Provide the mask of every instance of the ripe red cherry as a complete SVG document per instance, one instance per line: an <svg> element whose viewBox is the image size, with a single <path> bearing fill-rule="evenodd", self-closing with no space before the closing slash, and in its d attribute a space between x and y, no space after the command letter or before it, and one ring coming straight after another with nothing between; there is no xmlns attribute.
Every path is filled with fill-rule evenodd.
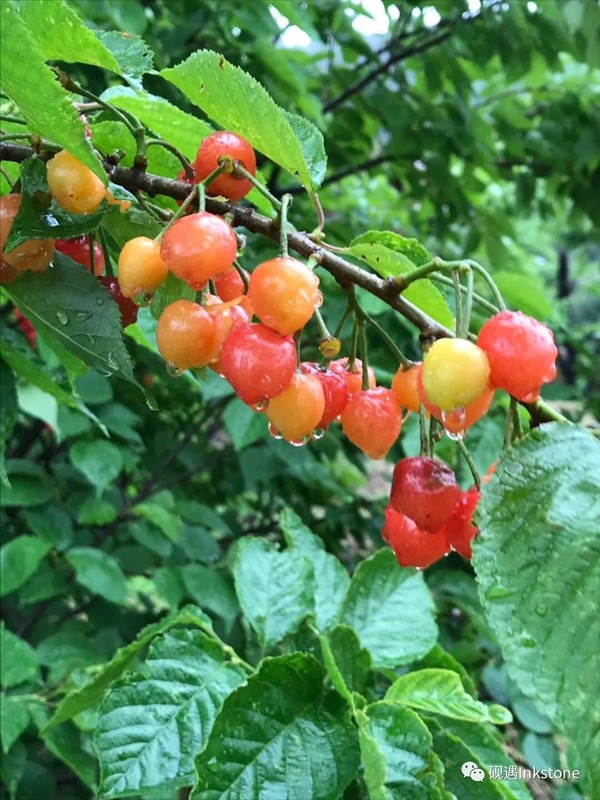
<svg viewBox="0 0 600 800"><path fill-rule="evenodd" d="M285 256L268 260L260 264L251 274L248 295L255 313L264 324L283 335L291 334L303 327L312 316L319 297L318 287L319 283L318 277L306 266L296 259Z"/></svg>
<svg viewBox="0 0 600 800"><path fill-rule="evenodd" d="M192 288L199 289L212 277L232 266L237 254L237 242L235 234L230 225L219 216L204 211L178 219L165 233L162 242L160 255L175 275L188 283Z"/></svg>
<svg viewBox="0 0 600 800"><path fill-rule="evenodd" d="M372 389L352 393L341 415L342 428L347 438L363 451L370 458L376 460L384 458L398 437L402 426L401 411L396 395L389 389L382 387L377 387Z"/></svg>
<svg viewBox="0 0 600 800"><path fill-rule="evenodd" d="M316 427L323 429L327 427L330 423L338 418L348 403L349 393L345 382L342 376L327 368L319 367L316 363L310 362L305 362L300 365L302 373L315 375L320 381L323 389L325 402L323 414L319 422Z"/></svg>
<svg viewBox="0 0 600 800"><path fill-rule="evenodd" d="M349 358L342 358L330 362L330 369L343 377L350 393L357 392L362 390L362 361L356 357L351 370L348 366ZM368 369L369 383L369 388L375 388L376 384L375 375L373 370L370 366Z"/></svg>
<svg viewBox="0 0 600 800"><path fill-rule="evenodd" d="M252 406L260 405L282 393L289 385L295 373L297 357L296 348L292 337L285 337L260 324L247 324L241 323L232 327L223 345L220 358L221 372L244 402Z"/></svg>
<svg viewBox="0 0 600 800"><path fill-rule="evenodd" d="M472 521L474 512L478 504L481 494L475 487L471 487L467 492L463 492L457 502L445 526L447 539L452 548L469 561L472 556L471 542L479 531Z"/></svg>
<svg viewBox="0 0 600 800"><path fill-rule="evenodd" d="M419 363L408 368L400 367L393 378L391 388L395 393L401 406L412 412L418 413L420 404L419 394L417 386L417 378L419 369L422 365Z"/></svg>
<svg viewBox="0 0 600 800"><path fill-rule="evenodd" d="M274 432L287 441L294 443L302 442L305 437L309 437L317 427L323 412L325 404L323 388L318 378L313 375L296 372L287 388L279 395L271 399L265 413Z"/></svg>
<svg viewBox="0 0 600 800"><path fill-rule="evenodd" d="M405 515L396 511L392 506L388 505L385 512L385 519L382 536L391 546L400 565L404 567L413 567L424 569L445 556L449 552L450 548L444 528L436 533L426 533L417 526L414 521Z"/></svg>
<svg viewBox="0 0 600 800"><path fill-rule="evenodd" d="M235 160L240 161L247 171L254 175L256 171L256 164L255 155L252 147L246 140L234 133L227 131L218 131L206 137L201 144L195 161L193 165L197 182L201 182L211 174L220 164L219 159L223 156L229 156ZM207 186L207 193L213 196L223 196L234 202L246 196L252 188L252 183L248 180L232 174L222 173Z"/></svg>
<svg viewBox="0 0 600 800"><path fill-rule="evenodd" d="M391 504L396 510L412 519L421 530L431 534L438 530L445 524L461 494L461 489L457 484L454 472L445 464L439 460L426 457L413 457L403 459L397 463L394 471L390 499Z"/></svg>
<svg viewBox="0 0 600 800"><path fill-rule="evenodd" d="M221 313L210 313L207 308L188 300L178 300L166 306L159 319L156 333L158 349L174 375L190 368L199 368L218 358L225 335L225 324Z"/></svg>
<svg viewBox="0 0 600 800"><path fill-rule="evenodd" d="M558 353L553 334L549 328L535 319L520 312L503 311L488 320L481 329L478 339L478 346L486 352L490 365L490 378L493 385L506 391L518 400L529 402L537 399L542 385L554 380L556 376L556 367L555 363Z"/></svg>
<svg viewBox="0 0 600 800"><path fill-rule="evenodd" d="M213 281L217 294L224 302L231 301L237 298L241 298L239 305L246 310L250 318L253 314L253 311L251 302L245 291L244 283L237 269L233 267L213 277ZM248 273L243 269L244 275L249 278Z"/></svg>
<svg viewBox="0 0 600 800"><path fill-rule="evenodd" d="M121 316L121 322L123 328L135 323L137 319L138 308L132 300L124 296L121 291L118 282L116 278L111 276L101 276L97 279L107 290L118 305Z"/></svg>
<svg viewBox="0 0 600 800"><path fill-rule="evenodd" d="M422 404L430 414L443 424L446 431L452 434L460 434L464 432L488 412L494 395L494 388L488 388L483 394L460 409L444 412L437 406L430 403L427 397L422 381L422 369L420 364L417 369L416 380L418 395Z"/></svg>
<svg viewBox="0 0 600 800"><path fill-rule="evenodd" d="M90 240L87 234L70 239L57 239L55 242L55 249L59 252L69 257L74 261L84 266L88 272L92 272L91 265L91 253ZM102 248L98 242L94 242L93 250L94 258L94 273L97 277L103 275L105 267L105 260Z"/></svg>

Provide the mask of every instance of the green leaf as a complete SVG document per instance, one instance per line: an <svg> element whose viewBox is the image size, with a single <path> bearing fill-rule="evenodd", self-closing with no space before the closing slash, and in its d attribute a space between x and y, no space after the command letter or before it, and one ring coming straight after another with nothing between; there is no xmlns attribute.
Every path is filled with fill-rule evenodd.
<svg viewBox="0 0 600 800"><path fill-rule="evenodd" d="M28 643L21 639L5 628L4 622L0 622L0 651L2 655L0 662L0 685L5 688L10 688L34 679L38 676L38 662L35 652Z"/></svg>
<svg viewBox="0 0 600 800"><path fill-rule="evenodd" d="M19 536L0 548L0 598L21 587L37 570L51 546L48 542L32 536Z"/></svg>
<svg viewBox="0 0 600 800"><path fill-rule="evenodd" d="M187 564L180 570L186 588L191 597L203 608L215 613L223 619L227 627L230 628L240 612L240 609L232 582L213 567L196 564Z"/></svg>
<svg viewBox="0 0 600 800"><path fill-rule="evenodd" d="M161 530L166 537L175 543L179 540L181 529L181 519L167 509L155 503L149 502L145 502L136 505L135 510L136 515L146 519Z"/></svg>
<svg viewBox="0 0 600 800"><path fill-rule="evenodd" d="M421 574L413 570L400 568L391 549L385 548L361 563L355 573L342 608L341 621L355 629L362 646L369 651L376 667L394 667L401 664L407 664L425 655L435 643L437 636L437 628L433 615L434 608L432 599Z"/></svg>
<svg viewBox="0 0 600 800"><path fill-rule="evenodd" d="M69 453L71 461L75 467L79 470L96 489L99 496L117 477L123 468L123 462L121 451L113 443L103 440L78 441L71 446Z"/></svg>
<svg viewBox="0 0 600 800"><path fill-rule="evenodd" d="M153 295L150 307L152 315L155 319L159 319L166 306L179 299L194 300L196 293L186 282L176 277L173 273L169 272L165 281L161 284Z"/></svg>
<svg viewBox="0 0 600 800"><path fill-rule="evenodd" d="M500 271L494 273L494 280L507 304L539 319L546 320L552 318L554 299L550 296L544 281L540 275L531 275L513 272Z"/></svg>
<svg viewBox="0 0 600 800"><path fill-rule="evenodd" d="M103 551L88 547L71 548L67 553L67 559L75 571L77 581L91 592L101 596L113 603L120 604L124 602L127 592L127 581L118 563L114 558Z"/></svg>
<svg viewBox="0 0 600 800"><path fill-rule="evenodd" d="M49 331L68 350L94 369L107 374L114 374L138 386L143 392L149 405L155 406L153 399L140 385L135 378L131 361L123 340L119 309L104 287L89 273L61 254L56 254L53 267L42 274L35 274L27 270L5 289L25 315L38 327Z"/></svg>
<svg viewBox="0 0 600 800"><path fill-rule="evenodd" d="M161 70L161 76L178 87L186 97L224 128L237 132L246 138L254 148L297 178L307 190L313 191L319 186L324 174L326 158L321 134L306 120L299 121L280 108L257 81L238 67L233 66L222 55L208 50L194 52L186 61L176 67Z"/></svg>
<svg viewBox="0 0 600 800"><path fill-rule="evenodd" d="M431 261L433 257L415 238L407 238L390 231L376 231L372 230L364 233L353 239L349 245L348 252L361 258L366 261L384 277L394 277Z"/></svg>
<svg viewBox="0 0 600 800"><path fill-rule="evenodd" d="M441 771L431 750L432 738L427 728L416 713L381 700L358 712L359 738L365 781L370 797L374 800L440 800L444 797Z"/></svg>
<svg viewBox="0 0 600 800"><path fill-rule="evenodd" d="M600 546L598 518L600 491L600 446L590 433L574 425L548 424L537 428L504 455L494 476L484 490L479 513L480 534L475 541L473 561L478 578L481 600L500 644L510 675L525 695L532 697L573 743L581 759L585 786L591 796L600 794L600 764L596 757L600 741L600 731L589 704L600 695L600 618L597 613L597 592L600 581Z"/></svg>
<svg viewBox="0 0 600 800"><path fill-rule="evenodd" d="M68 548L72 542L74 534L72 518L64 509L56 506L46 506L42 508L29 509L24 515L30 530L47 543L49 547L62 551Z"/></svg>
<svg viewBox="0 0 600 800"><path fill-rule="evenodd" d="M337 691L347 701L349 705L353 706L353 691L361 691L368 677L371 667L371 659L368 652L362 648L355 632L347 626L337 626L326 634L320 634L319 639L324 662L328 675Z"/></svg>
<svg viewBox="0 0 600 800"><path fill-rule="evenodd" d="M21 201L17 214L12 224L5 248L7 252L31 239L46 239L71 238L95 230L103 218L107 204L103 201L97 210L89 214L73 214L62 209L50 196L46 174L46 165L39 158L31 157L23 162L20 175L22 184ZM77 264L79 271L84 271L81 266Z"/></svg>
<svg viewBox="0 0 600 800"><path fill-rule="evenodd" d="M23 701L17 696L7 696L0 693L0 737L2 741L2 749L4 753L8 753L14 743L18 740L29 725L30 717L27 707Z"/></svg>
<svg viewBox="0 0 600 800"><path fill-rule="evenodd" d="M121 797L138 793L145 788L168 783L174 786L186 786L195 782L194 758L203 748L223 701L245 678L244 671L226 659L221 646L200 632L183 630L166 634L153 642L145 662L146 673L133 675L111 689L101 706L94 740L101 767L100 797L104 798Z"/></svg>
<svg viewBox="0 0 600 800"><path fill-rule="evenodd" d="M446 670L450 670L458 674L465 690L472 696L476 697L477 693L475 682L463 665L453 656L437 644L427 654L424 658L418 661L414 666L415 669L432 668L440 668Z"/></svg>
<svg viewBox="0 0 600 800"><path fill-rule="evenodd" d="M438 714L455 719L476 722L490 722L494 724L506 724L512 721L512 716L508 710L499 705L486 705L475 699L465 691L458 674L449 670L431 668L418 670L407 674L397 679L388 690L385 697L387 701L401 704L427 713Z"/></svg>
<svg viewBox="0 0 600 800"><path fill-rule="evenodd" d="M72 102L72 97L59 83L55 75L45 63L44 55L11 2L2 4L3 23L0 29L0 47L3 57L3 66L0 78L1 89L18 107L30 131L53 141L70 152L106 183L106 178L101 162L95 155L91 144L85 135L84 127Z"/></svg>
<svg viewBox="0 0 600 800"><path fill-rule="evenodd" d="M226 699L214 725L206 747L196 760L198 782L192 796L193 800L209 800L257 797L268 788L269 796L281 800L304 798L323 800L339 797L358 769L358 751L355 730L346 715L334 714L323 706L323 672L317 661L309 654L295 653L277 658L266 658L257 673Z"/></svg>
<svg viewBox="0 0 600 800"><path fill-rule="evenodd" d="M154 54L144 40L136 34L122 31L97 31L98 38L111 53L117 62L122 75L136 79L152 69Z"/></svg>
<svg viewBox="0 0 600 800"><path fill-rule="evenodd" d="M246 537L240 541L236 549L233 570L237 595L244 614L257 635L262 647L270 647L296 631L303 619L313 611L313 589L314 577L310 562L292 551L279 552L274 546L263 540L255 537Z"/></svg>
<svg viewBox="0 0 600 800"><path fill-rule="evenodd" d="M56 729L41 735L42 740L48 750L65 764L88 788L95 790L97 783L97 761L85 748L84 735L74 724L68 723ZM43 724L47 721L43 718L39 721Z"/></svg>
<svg viewBox="0 0 600 800"><path fill-rule="evenodd" d="M325 552L323 542L305 526L301 519L289 508L284 508L281 514L280 525L288 546L299 552L312 563L315 576L315 585L314 598L316 623L320 630L325 631L338 621L342 604L350 584L350 578L346 569L333 554Z"/></svg>
<svg viewBox="0 0 600 800"><path fill-rule="evenodd" d="M63 61L69 63L83 63L93 65L119 73L119 64L113 56L64 0L47 0L40 4L25 2L20 4L19 13L46 59Z"/></svg>
<svg viewBox="0 0 600 800"><path fill-rule="evenodd" d="M454 324L454 318L443 295L430 280L419 280L409 285L401 294L404 298L412 303L438 322L448 327L452 328Z"/></svg>
<svg viewBox="0 0 600 800"><path fill-rule="evenodd" d="M245 449L255 442L265 437L267 433L267 427L263 415L257 413L237 398L233 398L226 406L223 416L225 427L232 441L235 451L239 452Z"/></svg>
<svg viewBox="0 0 600 800"><path fill-rule="evenodd" d="M5 468L5 453L6 443L13 429L18 413L18 407L14 373L7 364L4 359L0 358L0 481L8 486L8 481Z"/></svg>
<svg viewBox="0 0 600 800"><path fill-rule="evenodd" d="M160 222L154 217L136 206L132 206L126 213L121 212L118 207L112 205L102 219L102 228L107 231L115 242L116 246L120 249L131 239L141 236L146 236L154 239L162 229Z"/></svg>
<svg viewBox="0 0 600 800"><path fill-rule="evenodd" d="M49 501L54 496L54 488L47 474L42 467L29 461L17 459L11 459L6 462L6 470L10 483L10 487L3 487L0 498L2 507L25 507L41 505Z"/></svg>
<svg viewBox="0 0 600 800"><path fill-rule="evenodd" d="M211 630L211 620L202 612L193 606L187 606L169 615L160 621L147 626L140 631L133 642L117 651L114 657L106 663L87 685L72 692L62 699L47 726L47 730L94 706L98 705L109 686L120 677L140 651L150 643L154 637L177 625L195 625L206 630Z"/></svg>
<svg viewBox="0 0 600 800"><path fill-rule="evenodd" d="M59 443L61 439L61 434L58 422L58 410L59 408L57 400L51 395L34 386L19 386L17 392L19 407L22 412L45 423L53 430Z"/></svg>

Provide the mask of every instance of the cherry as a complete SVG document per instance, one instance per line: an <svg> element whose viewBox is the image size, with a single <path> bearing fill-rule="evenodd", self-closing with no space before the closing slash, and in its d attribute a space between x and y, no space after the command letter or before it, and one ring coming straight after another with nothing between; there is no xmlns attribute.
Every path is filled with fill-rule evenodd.
<svg viewBox="0 0 600 800"><path fill-rule="evenodd" d="M121 315L121 322L123 328L135 323L137 319L138 308L133 301L123 295L120 289L117 279L111 276L101 276L97 279L107 290L117 304Z"/></svg>
<svg viewBox="0 0 600 800"><path fill-rule="evenodd" d="M396 510L389 504L385 511L385 518L382 536L391 546L400 565L404 567L413 567L424 569L445 556L450 550L445 529L432 533L427 533L420 529L412 519Z"/></svg>
<svg viewBox="0 0 600 800"><path fill-rule="evenodd" d="M161 256L173 273L195 289L201 288L206 281L232 266L237 254L237 242L235 234L230 225L220 217L206 212L200 212L183 217L176 221L164 234L161 247Z"/></svg>
<svg viewBox="0 0 600 800"><path fill-rule="evenodd" d="M7 263L3 259L0 264L0 285L8 284L18 277L20 271L16 269Z"/></svg>
<svg viewBox="0 0 600 800"><path fill-rule="evenodd" d="M201 367L217 359L226 333L225 323L221 314L209 312L207 308L189 300L178 300L166 306L159 319L156 333L158 349L167 363L169 370L174 374L180 374L187 369Z"/></svg>
<svg viewBox="0 0 600 800"><path fill-rule="evenodd" d="M241 162L247 171L254 175L256 171L256 163L254 151L251 146L246 140L234 133L227 131L218 131L206 137L201 144L195 161L193 165L196 177L196 182L201 182L220 166L220 157L229 156L233 159ZM225 172L216 177L207 187L208 194L215 196L222 196L234 202L246 196L252 188L252 183L248 180Z"/></svg>
<svg viewBox="0 0 600 800"><path fill-rule="evenodd" d="M466 559L470 560L472 556L471 542L479 531L472 521L472 517L482 494L474 486L466 492L463 492L457 502L445 526L447 539L451 546Z"/></svg>
<svg viewBox="0 0 600 800"><path fill-rule="evenodd" d="M223 314L223 319L225 326L225 336L228 336L232 328L240 324L246 323L250 323L250 316L243 306L237 304L230 306L227 312ZM217 374L222 375L222 368L220 354L219 355L219 359L208 364L209 367L214 370Z"/></svg>
<svg viewBox="0 0 600 800"><path fill-rule="evenodd" d="M444 412L437 406L430 403L423 387L421 365L417 370L416 380L418 395L422 404L430 414L443 424L446 431L452 434L461 434L488 412L494 395L494 389L488 388L479 397L467 404L462 408Z"/></svg>
<svg viewBox="0 0 600 800"><path fill-rule="evenodd" d="M395 510L406 515L422 530L430 534L438 530L445 524L461 494L461 488L457 485L455 474L449 467L439 460L426 457L412 457L403 459L397 463L394 469L390 501Z"/></svg>
<svg viewBox="0 0 600 800"><path fill-rule="evenodd" d="M34 327L30 321L26 318L18 308L15 308L15 315L19 329L24 335L32 349L36 349L37 343L37 335Z"/></svg>
<svg viewBox="0 0 600 800"><path fill-rule="evenodd" d="M124 296L132 298L153 292L166 278L168 274L168 268L161 255L161 245L156 241L147 237L137 237L126 242L120 253L118 263L118 281Z"/></svg>
<svg viewBox="0 0 600 800"><path fill-rule="evenodd" d="M21 194L13 193L0 197L0 251L2 251L2 273L1 282L6 284L18 276L13 270L20 270L29 269L35 272L44 272L50 264L54 249L54 239L31 239L5 253L4 248L14 220L20 207Z"/></svg>
<svg viewBox="0 0 600 800"><path fill-rule="evenodd" d="M62 150L53 157L47 164L47 178L50 191L56 203L64 209L72 213L87 214L93 213L99 206L106 194L106 188L100 179L86 166L68 151Z"/></svg>
<svg viewBox="0 0 600 800"><path fill-rule="evenodd" d="M479 334L478 344L487 354L490 365L490 377L493 385L506 391L518 400L530 402L538 398L542 385L554 380L556 376L556 360L558 352L552 331L545 325L521 312L503 311L493 317L484 324Z"/></svg>
<svg viewBox="0 0 600 800"><path fill-rule="evenodd" d="M225 302L240 298L239 305L245 309L250 317L253 315L252 305L250 300L244 292L244 283L237 269L233 267L213 277L213 282L218 296ZM248 273L243 269L244 275L249 278Z"/></svg>
<svg viewBox="0 0 600 800"><path fill-rule="evenodd" d="M282 393L289 385L295 373L297 356L295 344L291 336L285 337L260 324L242 323L233 326L223 345L221 353L221 372L244 402L252 406L261 406L270 399Z"/></svg>
<svg viewBox="0 0 600 800"><path fill-rule="evenodd" d="M338 418L344 409L348 402L349 394L345 381L342 376L325 367L321 367L313 362L304 362L300 365L301 371L305 374L311 374L316 376L321 383L324 394L324 410L321 418L316 427L322 429L326 428L330 423Z"/></svg>
<svg viewBox="0 0 600 800"><path fill-rule="evenodd" d="M55 242L55 250L66 255L76 262L86 267L88 272L92 271L90 239L86 234L72 239L57 239ZM98 242L94 242L93 248L94 260L94 274L97 277L103 274L105 267L105 260L102 248Z"/></svg>
<svg viewBox="0 0 600 800"><path fill-rule="evenodd" d="M400 366L392 381L391 388L395 393L401 406L410 411L417 413L419 412L420 400L417 385L417 377L422 363L418 363L407 368Z"/></svg>
<svg viewBox="0 0 600 800"><path fill-rule="evenodd" d="M350 393L357 392L362 390L362 361L356 357L351 369L349 366L349 358L343 358L330 362L329 366L332 371L342 376L346 382L347 388ZM368 371L369 388L375 388L376 384L375 375L373 369L369 366Z"/></svg>
<svg viewBox="0 0 600 800"><path fill-rule="evenodd" d="M483 350L465 339L447 339L436 340L425 356L422 367L422 381L428 401L445 412L462 407L479 397L487 390L490 369L487 357Z"/></svg>
<svg viewBox="0 0 600 800"><path fill-rule="evenodd" d="M314 375L296 372L287 388L280 394L270 400L265 412L275 435L279 434L287 441L294 443L302 443L305 437L309 437L318 426L325 407L325 401L323 388L318 378Z"/></svg>
<svg viewBox="0 0 600 800"><path fill-rule="evenodd" d="M319 299L318 278L309 268L297 260L286 256L282 256L262 262L251 274L248 295L255 313L263 324L284 335L291 334L303 327L312 316Z"/></svg>
<svg viewBox="0 0 600 800"><path fill-rule="evenodd" d="M402 426L401 411L396 395L389 389L381 387L352 393L341 415L342 426L344 433L350 441L358 447L369 457L375 460L384 458L398 437Z"/></svg>

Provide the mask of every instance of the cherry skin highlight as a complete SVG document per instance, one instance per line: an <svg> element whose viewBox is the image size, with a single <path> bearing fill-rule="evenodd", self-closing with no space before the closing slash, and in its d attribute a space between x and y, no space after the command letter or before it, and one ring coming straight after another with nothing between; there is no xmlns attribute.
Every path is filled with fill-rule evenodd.
<svg viewBox="0 0 600 800"><path fill-rule="evenodd" d="M95 212L106 195L106 188L100 179L91 170L68 151L62 150L53 157L47 164L47 175L48 185L53 198L60 207L72 213L81 214L89 214Z"/></svg>
<svg viewBox="0 0 600 800"><path fill-rule="evenodd" d="M133 298L137 296L154 292L161 285L168 275L168 268L161 256L161 247L159 243L147 237L137 237L126 242L119 255L118 266L118 280L123 296Z"/></svg>
<svg viewBox="0 0 600 800"><path fill-rule="evenodd" d="M481 396L488 388L490 369L488 359L484 351L476 345L464 339L448 339L438 339L431 347L425 356L422 366L422 381L428 401L445 412L451 411L456 408L461 408Z"/></svg>
<svg viewBox="0 0 600 800"><path fill-rule="evenodd" d="M220 314L212 314L204 307L189 300L177 300L166 307L159 319L156 333L158 349L172 371L182 372L190 368L199 368L218 358L225 335L224 323Z"/></svg>

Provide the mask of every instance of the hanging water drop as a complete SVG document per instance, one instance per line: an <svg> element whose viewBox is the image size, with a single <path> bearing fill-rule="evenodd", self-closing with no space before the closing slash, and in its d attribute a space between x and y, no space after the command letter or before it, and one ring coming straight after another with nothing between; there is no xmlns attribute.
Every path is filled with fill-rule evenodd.
<svg viewBox="0 0 600 800"><path fill-rule="evenodd" d="M447 429L444 429L447 436L453 441L462 441L464 437L464 431L462 431L454 432Z"/></svg>
<svg viewBox="0 0 600 800"><path fill-rule="evenodd" d="M172 362L168 362L166 366L167 373L172 377L178 377L182 375L182 371Z"/></svg>
<svg viewBox="0 0 600 800"><path fill-rule="evenodd" d="M146 307L150 305L151 299L151 294L144 292L141 289L136 291L131 299L137 307Z"/></svg>
<svg viewBox="0 0 600 800"><path fill-rule="evenodd" d="M264 398L266 399L261 400L254 404L250 404L250 408L259 413L264 412L267 408L269 403L268 399Z"/></svg>
<svg viewBox="0 0 600 800"><path fill-rule="evenodd" d="M275 439L279 440L283 438L281 434L274 425L270 424L269 425L268 430L270 435Z"/></svg>
<svg viewBox="0 0 600 800"><path fill-rule="evenodd" d="M324 300L323 295L321 291L318 291L316 296L315 303L315 308L320 308L323 304Z"/></svg>
<svg viewBox="0 0 600 800"><path fill-rule="evenodd" d="M326 430L322 428L317 428L313 431L312 438L315 440L319 440L323 438L325 436Z"/></svg>
<svg viewBox="0 0 600 800"><path fill-rule="evenodd" d="M540 604L536 606L535 610L538 615L543 617L547 615L548 611L548 610L545 604Z"/></svg>
<svg viewBox="0 0 600 800"><path fill-rule="evenodd" d="M65 324L66 326L69 322L69 318L67 313L63 311L60 311L56 312L56 317L59 323L64 326Z"/></svg>

